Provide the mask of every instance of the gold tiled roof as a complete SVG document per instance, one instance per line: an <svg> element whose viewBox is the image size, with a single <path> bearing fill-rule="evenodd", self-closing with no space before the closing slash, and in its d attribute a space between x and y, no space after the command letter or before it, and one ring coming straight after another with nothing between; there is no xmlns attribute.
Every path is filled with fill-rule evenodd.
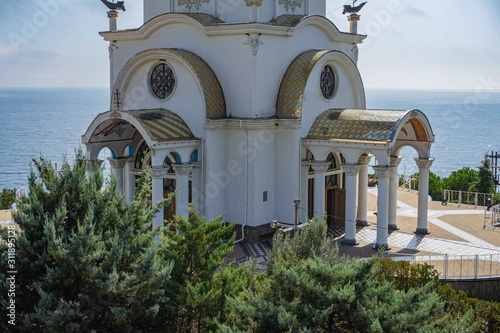
<svg viewBox="0 0 500 333"><path fill-rule="evenodd" d="M205 26L221 24L225 22L221 20L222 19L216 17L209 14L199 13L179 13L190 17L196 20L200 23Z"/></svg>
<svg viewBox="0 0 500 333"><path fill-rule="evenodd" d="M353 140L364 141L387 142L393 140L400 121L409 111L377 110L353 109L330 109L317 117L310 130L307 137L308 139L331 140Z"/></svg>
<svg viewBox="0 0 500 333"><path fill-rule="evenodd" d="M182 140L193 139L194 136L189 128L183 120L176 114L170 111L162 109L153 109L155 110L122 111L124 113L132 115L143 127L148 133L151 139L155 141L162 142L176 140Z"/></svg>
<svg viewBox="0 0 500 333"><path fill-rule="evenodd" d="M226 109L225 100L222 88L214 72L206 62L198 56L189 51L180 49L165 49L166 52L170 52L181 58L189 64L191 68L196 74L202 87L205 99L206 107L206 115L207 119L221 119L226 117Z"/></svg>
<svg viewBox="0 0 500 333"><path fill-rule="evenodd" d="M286 15L281 15L276 18L269 21L268 24L275 25L293 27L297 25L300 21L306 17L308 16L304 15L298 15L284 14Z"/></svg>
<svg viewBox="0 0 500 333"><path fill-rule="evenodd" d="M288 68L284 76L279 90L276 109L276 116L279 118L289 118L296 119L301 118L303 101L304 90L312 69L319 60L322 57L329 52L334 52L330 50L310 50L301 54L294 59Z"/></svg>

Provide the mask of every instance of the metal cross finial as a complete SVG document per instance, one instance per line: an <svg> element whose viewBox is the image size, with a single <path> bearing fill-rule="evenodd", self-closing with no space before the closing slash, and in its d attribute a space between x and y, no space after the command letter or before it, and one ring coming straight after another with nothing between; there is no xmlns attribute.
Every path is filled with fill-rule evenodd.
<svg viewBox="0 0 500 333"><path fill-rule="evenodd" d="M120 111L121 101L120 103L120 98L121 94L117 88L114 94L113 93L114 97L113 103L116 107L116 111Z"/></svg>

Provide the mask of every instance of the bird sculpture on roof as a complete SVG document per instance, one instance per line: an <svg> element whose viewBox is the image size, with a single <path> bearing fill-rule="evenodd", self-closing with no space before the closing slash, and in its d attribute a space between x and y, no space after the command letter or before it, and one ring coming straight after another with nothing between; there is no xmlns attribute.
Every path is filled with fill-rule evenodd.
<svg viewBox="0 0 500 333"><path fill-rule="evenodd" d="M125 11L126 10L124 5L124 1L117 1L116 3L109 1L105 0L101 0L103 4L107 6L110 10L121 10Z"/></svg>
<svg viewBox="0 0 500 333"><path fill-rule="evenodd" d="M362 3L357 6L355 6L357 0L354 0L352 6L350 5L344 5L343 8L343 14L349 13L353 13L354 14L358 12L366 5L367 1L366 1Z"/></svg>

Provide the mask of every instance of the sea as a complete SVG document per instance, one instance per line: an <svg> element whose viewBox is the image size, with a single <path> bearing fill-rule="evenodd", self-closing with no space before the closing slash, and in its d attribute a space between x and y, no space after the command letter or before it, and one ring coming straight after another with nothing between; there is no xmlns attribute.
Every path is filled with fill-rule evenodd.
<svg viewBox="0 0 500 333"><path fill-rule="evenodd" d="M60 167L64 160L72 161L76 149L81 148L81 137L96 115L109 109L109 90L105 88L50 88L16 89L0 88L0 190L4 188L21 188L27 184L27 177L32 167L32 159L42 156ZM453 171L465 167L478 168L486 155L500 150L500 92L486 91L425 91L403 90L382 90L366 89L367 109L390 109L399 110L418 109L424 112L429 119L437 141L432 145L431 154L436 159L430 170L439 176L446 177ZM408 176L419 171L413 159L418 156L413 148L404 148L399 154L404 157L399 168L399 174ZM103 151L100 159L109 156L109 152Z"/></svg>

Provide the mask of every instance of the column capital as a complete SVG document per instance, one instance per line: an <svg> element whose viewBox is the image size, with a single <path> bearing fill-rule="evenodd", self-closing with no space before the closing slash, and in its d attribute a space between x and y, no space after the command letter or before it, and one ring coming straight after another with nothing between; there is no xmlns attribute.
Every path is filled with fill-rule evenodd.
<svg viewBox="0 0 500 333"><path fill-rule="evenodd" d="M252 6L256 6L260 7L262 4L263 0L245 0L247 8L248 7Z"/></svg>
<svg viewBox="0 0 500 333"><path fill-rule="evenodd" d="M363 155L359 157L358 158L358 163L362 165L368 164L370 161L372 157L372 155Z"/></svg>
<svg viewBox="0 0 500 333"><path fill-rule="evenodd" d="M352 13L354 14L350 14L348 17L348 21L350 22L351 21L359 21L360 19L360 15L356 14Z"/></svg>
<svg viewBox="0 0 500 333"><path fill-rule="evenodd" d="M103 162L103 160L97 159L93 160L87 160L87 171L91 172L95 172L97 169L97 168L101 166Z"/></svg>
<svg viewBox="0 0 500 333"><path fill-rule="evenodd" d="M108 160L112 168L123 168L126 164L128 160L128 157L122 158L113 158L109 157Z"/></svg>
<svg viewBox="0 0 500 333"><path fill-rule="evenodd" d="M399 165L403 158L402 156L391 156L390 159L390 165L391 167L395 167L399 166Z"/></svg>
<svg viewBox="0 0 500 333"><path fill-rule="evenodd" d="M167 176L169 169L168 167L158 166L153 166L151 169L151 174L152 178L163 178L166 176Z"/></svg>
<svg viewBox="0 0 500 333"><path fill-rule="evenodd" d="M327 171L330 164L330 162L320 161L312 161L310 164L312 168L315 173L323 173Z"/></svg>
<svg viewBox="0 0 500 333"><path fill-rule="evenodd" d="M173 168L177 176L178 175L189 175L191 172L193 168L193 164L172 164Z"/></svg>
<svg viewBox="0 0 500 333"><path fill-rule="evenodd" d="M389 178L394 169L394 167L386 166L373 166L375 173L379 178Z"/></svg>
<svg viewBox="0 0 500 333"><path fill-rule="evenodd" d="M346 175L351 176L356 176L359 172L362 167L362 165L354 164L342 164L341 166L342 170Z"/></svg>
<svg viewBox="0 0 500 333"><path fill-rule="evenodd" d="M414 158L414 159L416 163L419 168L425 168L423 169L429 168L432 166L434 159L435 158Z"/></svg>

